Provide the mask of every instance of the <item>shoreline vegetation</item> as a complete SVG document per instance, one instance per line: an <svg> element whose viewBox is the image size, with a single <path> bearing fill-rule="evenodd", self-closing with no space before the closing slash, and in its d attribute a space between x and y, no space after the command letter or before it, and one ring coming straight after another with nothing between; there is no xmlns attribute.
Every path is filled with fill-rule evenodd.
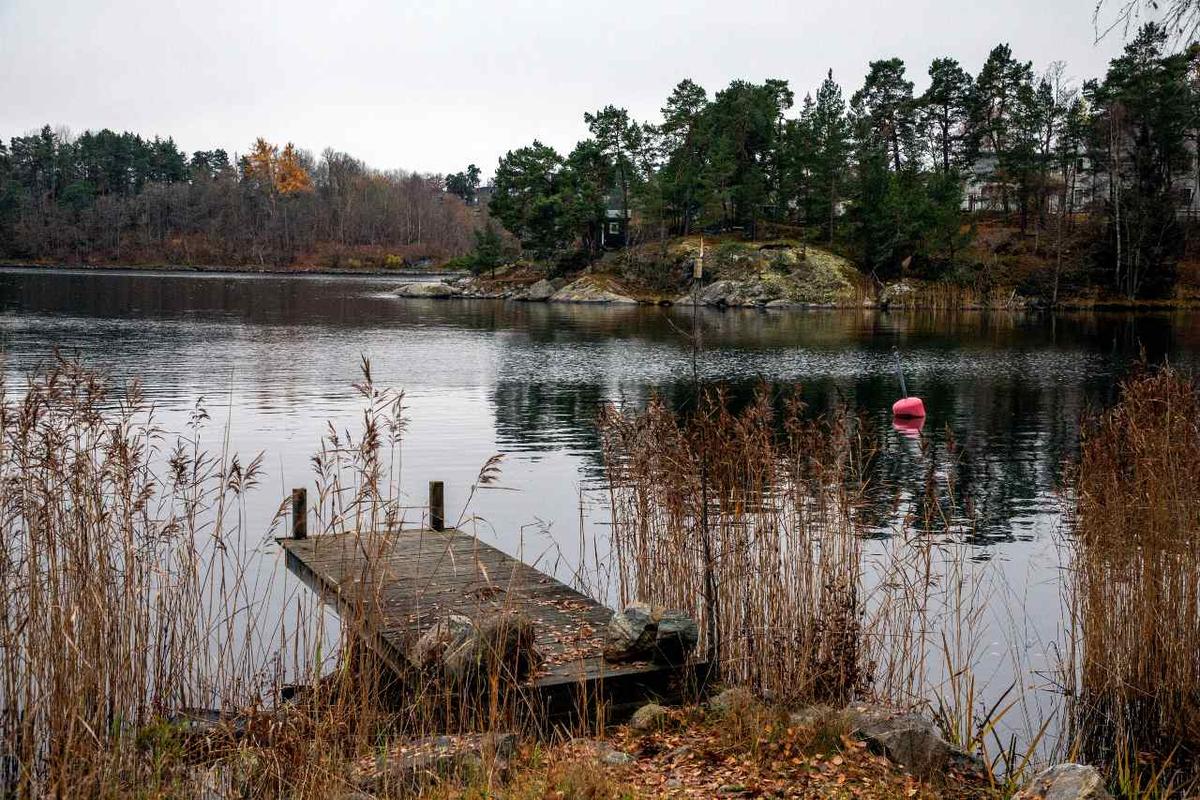
<svg viewBox="0 0 1200 800"><path fill-rule="evenodd" d="M216 149L184 152L173 140L105 129L77 134L49 127L0 142L0 259L30 264L221 266L230 270L359 273L448 268L478 273L478 284L458 286L476 297L586 279L583 290L646 302L672 302L723 280L742 281L710 305L881 305L935 307L1192 307L1200 298L1200 44L1171 41L1171 31L1151 21L1137 29L1103 76L1076 82L1061 61L1036 69L1004 43L994 47L974 74L949 55L922 66L918 92L912 67L896 57L871 61L862 85L850 92L828 71L811 91L797 91L787 79L735 80L714 94L687 78L673 87L657 118L637 120L616 103L583 115L588 135L565 154L537 140L501 156L488 186L476 164L449 175L374 170L348 154L328 149L319 154L258 139L242 154ZM702 233L712 239L714 261L742 246L746 262L761 261L753 250L776 246L775 258L752 279L738 263L707 264L697 287L678 255ZM841 258L843 277L813 263ZM852 291L813 278L845 279Z"/></svg>
<svg viewBox="0 0 1200 800"><path fill-rule="evenodd" d="M1069 524L1061 543L1065 616L1057 663L1038 680L1057 702L1031 696L1019 640L1003 644L1018 677L1007 691L989 693L983 674L995 667L995 643L979 638L997 577L970 553L971 517L960 514L952 470L933 470L916 493L863 480L877 445L852 408L812 416L795 395L763 392L737 411L718 387L682 411L654 399L646 408L607 408L599 420L613 525L611 575L620 600L678 609L698 622L699 648L723 684L673 710L648 703L628 721L585 718L550 729L525 716L504 655L480 659L467 689L431 672L392 674L353 635L378 610L367 598L332 630L313 593L282 581L282 565L261 560L288 525L286 497L266 531L249 531L241 513L246 494L265 490L269 457L205 450L208 414L198 405L185 432L161 431L136 384L121 388L76 362L60 360L5 396L0 409L0 527L0 721L5 795L183 797L452 797L577 800L730 796L984 798L1156 799L1191 796L1200 781L1200 680L1195 671L1200 573L1200 402L1195 381L1168 368L1133 370L1112 408L1084 419L1081 452L1064 492ZM424 520L399 492L405 396L376 385L366 360L355 392L364 410L358 430L329 431L314 457L310 534L356 531L364 553L381 552L372 540ZM870 535L868 503L897 512L889 536ZM498 478L499 457L485 462L469 495ZM389 567L367 555L362 581L379 581Z"/></svg>

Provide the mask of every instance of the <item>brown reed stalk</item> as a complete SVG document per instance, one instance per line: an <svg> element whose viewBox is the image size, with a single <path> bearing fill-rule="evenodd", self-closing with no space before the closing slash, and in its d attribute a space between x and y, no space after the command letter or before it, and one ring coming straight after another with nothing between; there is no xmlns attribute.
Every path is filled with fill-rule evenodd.
<svg viewBox="0 0 1200 800"><path fill-rule="evenodd" d="M282 506L265 537L247 530L243 503L262 478L261 456L245 461L234 452L209 453L202 445L209 415L198 405L184 433L163 432L137 384L121 388L78 362L58 359L16 392L0 385L0 746L0 795L7 797L88 796L332 796L354 786L364 764L385 764L384 754L395 740L455 730L494 730L512 724L509 699L497 680L489 698L470 704L470 717L460 712L461 701L427 680L398 684L356 636L379 611L376 595L369 593L331 629L309 590L285 579L269 536L282 528ZM315 458L318 532L357 531L365 585L380 586L388 579L380 545L404 522L398 451L404 428L403 395L376 388L366 361L357 391L365 407L358 431L328 431ZM412 785L373 784L385 796L405 795Z"/></svg>
<svg viewBox="0 0 1200 800"><path fill-rule="evenodd" d="M848 416L840 412L815 421L806 419L800 401L790 398L778 410L764 388L744 410L734 414L721 391L704 393L694 413L681 418L656 399L642 414L625 414L606 408L600 422L607 465L621 600L636 599L690 611L707 633L711 608L716 608L720 668L729 681L749 684L783 699L846 700L867 682L866 663L860 650L861 598L861 542L852 520L856 473L861 457ZM715 604L705 603L705 574L710 562L718 599ZM706 512L713 553L706 559L702 527Z"/></svg>
<svg viewBox="0 0 1200 800"><path fill-rule="evenodd" d="M1153 753L1160 762L1170 756L1175 765L1195 764L1200 757L1200 399L1195 382L1169 366L1154 370L1141 369L1121 383L1119 400L1111 410L1091 416L1082 427L1081 454L1075 481L1074 567L1070 587L1070 610L1078 662L1073 670L1075 733L1086 757L1099 761L1130 753Z"/></svg>

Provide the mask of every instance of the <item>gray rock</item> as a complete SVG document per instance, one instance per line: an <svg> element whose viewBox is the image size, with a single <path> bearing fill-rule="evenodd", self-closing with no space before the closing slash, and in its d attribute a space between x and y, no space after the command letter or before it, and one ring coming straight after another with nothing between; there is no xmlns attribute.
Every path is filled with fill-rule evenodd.
<svg viewBox="0 0 1200 800"><path fill-rule="evenodd" d="M458 684L469 683L478 679L486 679L494 673L508 680L521 680L540 665L543 656L535 645L536 635L534 622L520 613L497 612L477 621L472 633L445 650L442 660L445 677Z"/></svg>
<svg viewBox="0 0 1200 800"><path fill-rule="evenodd" d="M552 283L545 279L541 279L529 287L524 294L523 299L532 302L544 302L549 300L555 293L556 289Z"/></svg>
<svg viewBox="0 0 1200 800"><path fill-rule="evenodd" d="M610 750L603 755L600 760L606 765L615 766L625 765L634 761L634 758L628 754L617 750Z"/></svg>
<svg viewBox="0 0 1200 800"><path fill-rule="evenodd" d="M944 773L951 768L969 771L979 771L982 767L977 758L966 753L945 741L930 720L918 714L910 713L894 713L886 709L868 706L851 706L845 712L851 725L876 752L905 767L915 775L925 778Z"/></svg>
<svg viewBox="0 0 1200 800"><path fill-rule="evenodd" d="M718 307L732 305L731 301L737 293L738 283L732 280L718 280L706 287L700 294L698 299L701 305Z"/></svg>
<svg viewBox="0 0 1200 800"><path fill-rule="evenodd" d="M420 670L441 670L446 652L458 649L475 634L475 626L469 618L456 614L450 614L447 618L438 622L424 633L411 648L408 655L410 662Z"/></svg>
<svg viewBox="0 0 1200 800"><path fill-rule="evenodd" d="M459 287L439 282L416 282L399 286L395 291L397 296L405 298L418 298L443 299L460 296L463 290Z"/></svg>
<svg viewBox="0 0 1200 800"><path fill-rule="evenodd" d="M682 664L688 655L697 645L699 638L699 628L695 621L682 611L653 609L644 603L635 603L620 612L614 614L606 628L604 654L605 658L615 662L645 660L653 660L658 663L673 665Z"/></svg>
<svg viewBox="0 0 1200 800"><path fill-rule="evenodd" d="M654 660L659 663L674 665L683 663L699 642L699 629L697 623L682 611L668 610L663 612L659 618L654 643Z"/></svg>
<svg viewBox="0 0 1200 800"><path fill-rule="evenodd" d="M642 603L635 603L614 614L605 630L605 644L603 654L606 659L614 662L640 660L652 657L658 627L656 618L649 605Z"/></svg>
<svg viewBox="0 0 1200 800"><path fill-rule="evenodd" d="M400 785L413 791L435 779L477 773L486 765L503 771L516 749L517 737L511 733L491 733L451 737L447 736L431 737L405 742L401 748L386 751L371 763L369 770L359 769L353 783L370 792L393 790Z"/></svg>
<svg viewBox="0 0 1200 800"><path fill-rule="evenodd" d="M726 689L709 699L708 704L709 710L719 715L724 715L742 709L750 708L760 703L750 690L743 687L734 687Z"/></svg>
<svg viewBox="0 0 1200 800"><path fill-rule="evenodd" d="M1111 796L1105 788L1103 777L1094 767L1072 763L1066 763L1049 768L1038 775L1014 796L1014 800L1111 800Z"/></svg>
<svg viewBox="0 0 1200 800"><path fill-rule="evenodd" d="M588 276L584 276L556 291L549 299L552 302L591 304L629 304L636 305L637 301L631 298L600 287Z"/></svg>
<svg viewBox="0 0 1200 800"><path fill-rule="evenodd" d="M879 295L879 302L882 307L886 308L892 305L904 305L912 300L915 294L916 290L915 286L903 280L898 282L886 285Z"/></svg>
<svg viewBox="0 0 1200 800"><path fill-rule="evenodd" d="M664 707L655 703L649 703L640 707L633 715L629 724L632 729L642 733L660 730L665 727L669 719L669 711Z"/></svg>
<svg viewBox="0 0 1200 800"><path fill-rule="evenodd" d="M789 714L789 725L798 728L812 728L830 719L834 712L829 706L815 705L802 708Z"/></svg>

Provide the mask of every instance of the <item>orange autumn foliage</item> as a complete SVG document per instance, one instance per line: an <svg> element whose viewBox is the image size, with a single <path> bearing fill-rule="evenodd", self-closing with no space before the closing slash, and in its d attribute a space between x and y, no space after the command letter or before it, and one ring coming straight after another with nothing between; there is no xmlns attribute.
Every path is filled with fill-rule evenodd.
<svg viewBox="0 0 1200 800"><path fill-rule="evenodd" d="M312 191L313 187L311 177L304 166L294 145L290 142L285 145L276 162L274 178L276 190L285 195Z"/></svg>
<svg viewBox="0 0 1200 800"><path fill-rule="evenodd" d="M245 170L248 176L264 187L268 187L279 194L286 195L312 191L313 186L311 177L304 165L298 151L292 143L287 143L281 151L278 147L259 137L255 142L247 156Z"/></svg>

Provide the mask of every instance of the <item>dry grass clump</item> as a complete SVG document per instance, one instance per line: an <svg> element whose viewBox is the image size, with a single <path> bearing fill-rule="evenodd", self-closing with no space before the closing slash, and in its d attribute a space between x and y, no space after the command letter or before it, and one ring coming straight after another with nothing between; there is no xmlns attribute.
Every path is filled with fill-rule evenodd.
<svg viewBox="0 0 1200 800"><path fill-rule="evenodd" d="M641 600L687 610L698 618L705 637L700 650L717 661L723 678L782 699L844 701L868 681L866 663L860 648L862 544L851 518L854 505L853 491L865 449L851 418L840 412L815 421L805 417L801 403L792 397L778 408L763 389L744 410L734 413L721 392L705 392L694 412L681 417L656 400L641 414L623 414L609 407L601 417L601 431L608 472L615 548L622 601Z"/></svg>
<svg viewBox="0 0 1200 800"><path fill-rule="evenodd" d="M1076 480L1075 567L1070 587L1072 620L1077 649L1075 702L1077 733L1088 756L1096 759L1148 752L1184 767L1200 759L1200 401L1195 384L1172 368L1139 372L1121 383L1119 403L1088 421L1082 431L1081 456Z"/></svg>

